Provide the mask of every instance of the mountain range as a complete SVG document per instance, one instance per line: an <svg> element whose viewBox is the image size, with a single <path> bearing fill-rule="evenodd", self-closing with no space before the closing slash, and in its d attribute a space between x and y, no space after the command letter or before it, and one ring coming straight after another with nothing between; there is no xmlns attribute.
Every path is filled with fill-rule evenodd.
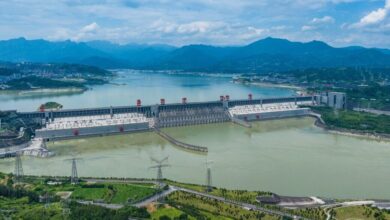
<svg viewBox="0 0 390 220"><path fill-rule="evenodd" d="M285 71L298 69L328 67L352 67L385 68L390 67L390 50L355 46L351 47L335 48L321 41L301 42L293 42L283 39L271 38L269 37L244 46L230 46L222 47L206 45L191 45L180 47L176 47L168 45L155 45L133 44L120 45L104 41L76 42L68 41L53 42L44 40L28 40L21 38L0 41L0 60L11 62L74 63L92 65L105 68L126 68L143 69L197 71L208 72L256 72Z"/></svg>

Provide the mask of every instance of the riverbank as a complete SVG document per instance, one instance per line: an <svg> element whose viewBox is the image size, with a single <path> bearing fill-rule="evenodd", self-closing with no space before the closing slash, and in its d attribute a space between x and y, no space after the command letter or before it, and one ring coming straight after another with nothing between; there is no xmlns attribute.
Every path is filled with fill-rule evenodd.
<svg viewBox="0 0 390 220"><path fill-rule="evenodd" d="M32 96L49 94L54 94L52 95L59 94L79 94L84 92L88 90L87 88L80 88L73 87L69 88L55 88L37 89L17 90L0 90L0 95L10 95L27 96L25 97Z"/></svg>
<svg viewBox="0 0 390 220"><path fill-rule="evenodd" d="M325 124L324 124L318 119L317 119L314 124L316 126L320 128L324 129L330 133L334 134L347 136L361 138L367 138L372 140L381 141L390 142L390 134L377 134L368 132L364 132L350 129L344 129L340 128L330 127Z"/></svg>
<svg viewBox="0 0 390 220"><path fill-rule="evenodd" d="M383 133L367 132L359 130L354 129L350 129L332 126L329 126L323 118L322 119L321 113L317 112L316 112L311 116L317 119L316 120L314 124L314 125L320 128L324 129L330 133L341 135L356 137L365 138L371 139L379 141L383 141L390 142L390 134Z"/></svg>
<svg viewBox="0 0 390 220"><path fill-rule="evenodd" d="M233 80L233 83L239 84L248 85L259 87L277 88L288 89L294 90L296 94L300 95L304 95L307 94L306 89L302 87L293 85L285 84L280 84L261 82L245 82L237 81Z"/></svg>

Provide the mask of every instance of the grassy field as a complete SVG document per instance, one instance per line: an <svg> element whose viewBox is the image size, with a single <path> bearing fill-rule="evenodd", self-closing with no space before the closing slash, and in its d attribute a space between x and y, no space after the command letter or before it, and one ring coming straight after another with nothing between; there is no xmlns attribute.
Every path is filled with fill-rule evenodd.
<svg viewBox="0 0 390 220"><path fill-rule="evenodd" d="M253 191L241 190L229 190L221 188L213 188L213 190L209 193L213 195L219 196L233 200L244 202L248 203L257 204L256 197L260 195L270 195L270 193L268 192ZM177 186L189 189L200 192L205 192L206 190L205 186L198 185L185 183L181 183L170 181L167 180L166 183Z"/></svg>
<svg viewBox="0 0 390 220"><path fill-rule="evenodd" d="M166 216L170 218L171 219L178 218L183 215L186 215L186 213L176 208L172 207L160 207L155 211L151 213L151 219L155 220L159 220L162 216ZM196 218L187 215L189 220L195 220Z"/></svg>
<svg viewBox="0 0 390 220"><path fill-rule="evenodd" d="M133 202L138 201L146 197L153 195L156 191L155 189L148 186L142 185L122 184L115 184L114 187L114 195L111 200L110 202L113 203L118 203Z"/></svg>
<svg viewBox="0 0 390 220"><path fill-rule="evenodd" d="M42 178L30 179L26 178L26 182L29 182L24 186L30 190L42 194L47 192L52 194L56 194L58 192L72 192L71 198L74 199L93 201L99 200L108 203L120 203L135 202L143 199L152 195L156 193L156 189L155 189L153 184L129 184L115 183L93 184L83 182L77 185L73 185L69 183L64 183L57 185L51 185L45 184L45 180ZM0 184L3 179L0 179Z"/></svg>
<svg viewBox="0 0 390 220"><path fill-rule="evenodd" d="M117 204L130 202L130 203L138 201L142 199L153 195L157 191L153 187L148 185L128 184L119 184L115 183L111 184L107 183L100 187L83 187L83 186L75 188L71 197L73 198L87 200L103 200L104 202Z"/></svg>
<svg viewBox="0 0 390 220"><path fill-rule="evenodd" d="M85 188L77 187L73 192L71 196L76 199L91 200L98 200L102 199L103 200L107 197L109 196L109 189L105 187L103 188Z"/></svg>
<svg viewBox="0 0 390 220"><path fill-rule="evenodd" d="M369 220L390 220L390 213L386 213L377 209L367 206L356 206L352 207L338 208L334 209L334 217L339 220Z"/></svg>

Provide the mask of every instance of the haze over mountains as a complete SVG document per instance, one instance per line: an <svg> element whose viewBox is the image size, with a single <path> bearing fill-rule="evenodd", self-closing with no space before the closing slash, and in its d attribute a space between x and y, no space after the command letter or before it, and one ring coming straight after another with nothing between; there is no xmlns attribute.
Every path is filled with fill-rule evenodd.
<svg viewBox="0 0 390 220"><path fill-rule="evenodd" d="M80 43L70 41L54 42L43 40L27 40L23 38L0 41L0 61L19 62L25 61L32 62L57 62L87 64L107 68L163 69L170 69L190 71L221 72L263 72L292 70L306 68L329 67L359 67L382 68L390 67L390 51L386 49L372 49L360 47L354 47L334 48L323 42L315 41L306 43L294 42L282 39L268 38L257 41L245 46L227 47L220 47L204 45L191 45L180 47L165 45L139 45L135 44L119 45L104 41L95 41Z"/></svg>

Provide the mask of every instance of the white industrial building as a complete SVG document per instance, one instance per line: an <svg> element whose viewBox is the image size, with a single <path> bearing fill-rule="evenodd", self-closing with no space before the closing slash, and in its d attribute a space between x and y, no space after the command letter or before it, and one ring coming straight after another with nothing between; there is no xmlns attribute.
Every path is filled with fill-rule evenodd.
<svg viewBox="0 0 390 220"><path fill-rule="evenodd" d="M268 104L246 105L236 106L232 108L229 108L229 112L232 117L247 121L256 120L266 119L279 118L290 117L303 116L309 114L309 108L301 108L294 102L287 102L285 103L278 103ZM303 104L313 104L310 102L306 103L300 103Z"/></svg>
<svg viewBox="0 0 390 220"><path fill-rule="evenodd" d="M134 131L141 130L145 130L149 129L149 121L143 114L139 113L122 113L124 114L104 115L83 116L73 117L55 118L55 120L47 122L45 126L41 129L36 130L36 137L40 138L49 139L56 139L69 137L76 136L84 136L105 134L114 133Z"/></svg>

